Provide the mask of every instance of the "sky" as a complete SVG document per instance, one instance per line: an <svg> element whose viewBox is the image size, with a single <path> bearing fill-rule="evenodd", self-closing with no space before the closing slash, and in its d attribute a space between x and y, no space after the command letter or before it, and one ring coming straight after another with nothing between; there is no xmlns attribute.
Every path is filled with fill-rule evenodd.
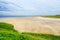
<svg viewBox="0 0 60 40"><path fill-rule="evenodd" d="M0 1L2 1L0 2L0 15L17 15L17 16L24 15L25 16L25 15L28 16L28 15L54 15L54 14L60 14L60 0L0 0ZM1 7L1 2L2 2L2 7ZM6 2L4 3L4 2ZM6 3L6 4L5 4ZM7 11L8 10L8 11Z"/></svg>

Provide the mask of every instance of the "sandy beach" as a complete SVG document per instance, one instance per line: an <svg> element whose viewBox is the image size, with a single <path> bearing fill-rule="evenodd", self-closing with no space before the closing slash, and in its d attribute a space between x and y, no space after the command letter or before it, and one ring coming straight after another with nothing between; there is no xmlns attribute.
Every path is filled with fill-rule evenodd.
<svg viewBox="0 0 60 40"><path fill-rule="evenodd" d="M14 29L18 31L19 32L27 32L37 33L41 33L45 34L43 33L50 34L60 34L60 19L54 18L49 18L37 17L30 17L28 18L5 18L0 20L0 22L4 22L9 23L14 25Z"/></svg>

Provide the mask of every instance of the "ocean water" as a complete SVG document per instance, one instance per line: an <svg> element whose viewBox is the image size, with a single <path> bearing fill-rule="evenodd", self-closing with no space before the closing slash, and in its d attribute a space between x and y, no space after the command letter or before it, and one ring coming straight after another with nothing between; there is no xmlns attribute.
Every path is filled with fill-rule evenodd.
<svg viewBox="0 0 60 40"><path fill-rule="evenodd" d="M29 17L0 17L0 20L8 18L31 18L33 16Z"/></svg>

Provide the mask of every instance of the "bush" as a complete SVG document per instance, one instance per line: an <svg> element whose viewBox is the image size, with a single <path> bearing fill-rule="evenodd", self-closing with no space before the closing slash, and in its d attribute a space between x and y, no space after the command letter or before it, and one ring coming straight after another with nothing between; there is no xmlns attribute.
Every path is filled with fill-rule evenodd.
<svg viewBox="0 0 60 40"><path fill-rule="evenodd" d="M11 24L9 24L4 22L0 22L0 28L2 28L11 30L15 27Z"/></svg>

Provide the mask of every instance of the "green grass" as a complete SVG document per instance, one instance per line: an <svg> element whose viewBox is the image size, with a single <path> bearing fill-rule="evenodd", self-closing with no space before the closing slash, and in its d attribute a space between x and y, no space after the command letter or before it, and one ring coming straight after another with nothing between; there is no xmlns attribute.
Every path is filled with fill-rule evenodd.
<svg viewBox="0 0 60 40"><path fill-rule="evenodd" d="M41 38L45 39L46 40L60 40L60 36L58 36L51 34L44 34L32 33L21 33L24 34L34 36L34 37L39 38L42 40Z"/></svg>
<svg viewBox="0 0 60 40"><path fill-rule="evenodd" d="M9 30L13 30L14 26L11 24L6 23L2 22L0 22L0 28L8 29Z"/></svg>
<svg viewBox="0 0 60 40"><path fill-rule="evenodd" d="M53 15L49 16L41 16L43 17L54 18L60 18L60 15Z"/></svg>
<svg viewBox="0 0 60 40"><path fill-rule="evenodd" d="M19 33L16 32L11 30L1 29L0 30L0 40L17 40L18 39L19 40Z"/></svg>
<svg viewBox="0 0 60 40"><path fill-rule="evenodd" d="M0 22L0 40L19 40L19 36L20 38L19 34L20 35L17 31L12 28L15 27L11 24L6 23L2 22Z"/></svg>
<svg viewBox="0 0 60 40"><path fill-rule="evenodd" d="M13 25L11 24L6 23L2 22L0 22L0 40L60 40L60 35L58 36L50 34L43 34L33 33L29 33L23 32L25 33L20 33L15 30Z"/></svg>

